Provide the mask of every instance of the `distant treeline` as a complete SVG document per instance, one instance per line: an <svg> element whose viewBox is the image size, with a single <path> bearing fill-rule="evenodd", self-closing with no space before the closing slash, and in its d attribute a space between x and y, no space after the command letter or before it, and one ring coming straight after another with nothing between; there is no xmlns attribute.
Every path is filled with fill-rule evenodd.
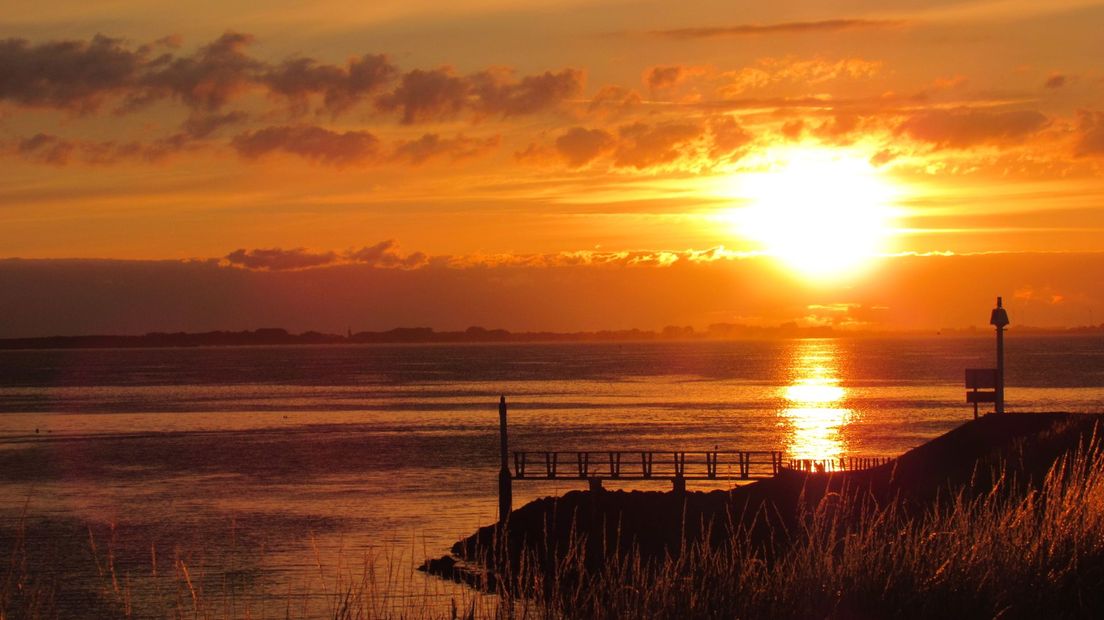
<svg viewBox="0 0 1104 620"><path fill-rule="evenodd" d="M830 327L801 328L794 323L770 328L723 324L710 326L709 331L695 331L692 327L669 326L660 331L650 331L637 329L584 332L512 332L502 329L471 327L462 331L437 331L429 327L402 327L380 332L359 332L342 335L310 331L294 335L283 328L266 328L249 331L217 331L197 333L174 332L154 332L143 335L93 335L0 339L0 349L95 348L122 348L163 347L297 345L348 344L446 343L564 342L581 341L637 341L737 337L746 338L795 337L823 337L835 335Z"/></svg>
<svg viewBox="0 0 1104 620"><path fill-rule="evenodd" d="M281 328L265 328L248 331L217 331L196 333L176 332L153 332L142 335L109 335L63 336L0 339L0 350L25 349L84 348L147 348L170 347L295 345L354 344L559 342L585 342L679 340L801 338L896 335L892 332L862 332L851 330L836 330L829 326L804 327L791 322L769 327L724 323L711 324L704 332L689 326L668 326L659 331L632 329L583 332L512 332L502 329L471 327L462 331L437 331L428 327L402 327L380 332L350 332L345 335L307 331L296 335ZM1104 335L1104 325L1055 330L1021 326L1014 331L1023 334L1089 334ZM945 335L970 335L990 332L988 327L934 332Z"/></svg>

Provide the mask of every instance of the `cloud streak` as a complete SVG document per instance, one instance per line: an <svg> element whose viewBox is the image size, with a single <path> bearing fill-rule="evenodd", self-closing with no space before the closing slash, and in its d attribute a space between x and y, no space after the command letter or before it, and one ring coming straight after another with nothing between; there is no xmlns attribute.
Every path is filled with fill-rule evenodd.
<svg viewBox="0 0 1104 620"><path fill-rule="evenodd" d="M242 158L254 160L276 152L292 154L313 162L327 165L342 166L373 161L379 157L379 139L367 131L353 131L339 132L312 125L277 126L239 134L232 139L232 146Z"/></svg>
<svg viewBox="0 0 1104 620"><path fill-rule="evenodd" d="M250 270L263 271L298 271L345 264L357 264L379 269L415 269L425 266L429 260L422 251L403 255L394 240L386 240L375 244L343 252L331 251L312 251L302 247L288 249L278 248L237 249L222 258L226 265Z"/></svg>
<svg viewBox="0 0 1104 620"><path fill-rule="evenodd" d="M336 116L367 102L377 111L396 113L404 124L452 119L462 113L503 118L544 112L581 93L586 78L582 70L570 68L520 76L505 67L458 75L450 68L400 70L385 54L364 54L341 64L324 63L309 57L297 57L273 64L249 53L255 41L251 34L230 31L188 54L177 54L174 41L135 46L123 40L98 35L89 40L64 40L35 43L19 38L0 39L0 100L28 107L56 108L84 114L98 110L108 99L118 100L120 113L132 112L160 101L174 100L195 112L215 114L252 89L289 103L292 114L302 115L313 109Z"/></svg>
<svg viewBox="0 0 1104 620"><path fill-rule="evenodd" d="M189 147L190 143L189 137L184 134L178 134L148 143L111 141L72 140L46 133L40 133L18 141L9 150L28 160L51 165L63 166L75 161L96 165L107 165L127 161L137 161L152 162L160 161Z"/></svg>
<svg viewBox="0 0 1104 620"><path fill-rule="evenodd" d="M443 138L439 135L434 133L428 133L416 140L399 142L395 147L391 159L395 161L403 161L415 165L419 165L435 158L444 157L454 161L476 157L495 149L500 143L500 138L496 136L483 139L467 137L463 135L459 135L452 138Z"/></svg>
<svg viewBox="0 0 1104 620"><path fill-rule="evenodd" d="M1077 136L1075 152L1078 156L1104 156L1104 112L1096 111L1080 110L1078 114Z"/></svg>
<svg viewBox="0 0 1104 620"><path fill-rule="evenodd" d="M835 19L828 20L779 22L771 24L741 24L729 26L694 27L649 31L649 35L677 39L694 39L728 37L755 36L781 34L811 34L866 29L881 29L901 27L908 22L901 20Z"/></svg>
<svg viewBox="0 0 1104 620"><path fill-rule="evenodd" d="M753 141L754 135L729 115L717 115L706 118L705 122L682 121L636 122L622 125L613 130L575 126L558 136L554 142L554 150L569 167L578 168L607 157L612 166L618 168L633 168L639 170L675 164L689 163L694 164L706 156L715 161L738 159L744 148Z"/></svg>
<svg viewBox="0 0 1104 620"><path fill-rule="evenodd" d="M697 264L736 260L759 256L754 252L737 252L718 246L704 249L603 251L587 250L544 253L514 253L430 256L423 252L402 253L396 240L390 239L369 246L343 251L313 251L301 247L288 249L278 248L238 249L223 257L224 264L251 270L274 271L295 271L355 264L382 269L396 269L407 270L429 268L462 270L507 267L553 268L586 266L601 267L639 267L664 268L679 264Z"/></svg>
<svg viewBox="0 0 1104 620"><path fill-rule="evenodd" d="M965 148L985 144L1002 144L1019 141L1042 130L1050 123L1046 116L1035 110L1016 110L1000 111L969 109L933 110L917 113L906 119L897 129L897 133L906 135L918 141L930 143L939 148Z"/></svg>
<svg viewBox="0 0 1104 620"><path fill-rule="evenodd" d="M508 117L537 113L554 107L565 100L581 93L586 75L578 69L566 69L517 79L512 72L503 70L485 71L466 76L457 75L451 67L430 70L413 70L403 75L400 83L395 89L376 100L376 108L386 112L397 112L403 124L451 120L466 112L480 115Z"/></svg>
<svg viewBox="0 0 1104 620"><path fill-rule="evenodd" d="M49 107L85 113L98 109L106 97L126 92L136 87L141 73L150 63L146 49L130 50L122 40L97 35L89 41L67 40L33 44L23 39L7 39L0 42L0 99L31 107Z"/></svg>
<svg viewBox="0 0 1104 620"><path fill-rule="evenodd" d="M311 98L319 95L322 99L322 109L334 115L344 112L367 98L380 92L398 76L401 71L383 54L366 54L360 57L352 59L344 66L324 64L310 58L303 57L291 59L267 69L259 78L272 95L284 98L291 102L292 110L297 114L306 113L310 108Z"/></svg>

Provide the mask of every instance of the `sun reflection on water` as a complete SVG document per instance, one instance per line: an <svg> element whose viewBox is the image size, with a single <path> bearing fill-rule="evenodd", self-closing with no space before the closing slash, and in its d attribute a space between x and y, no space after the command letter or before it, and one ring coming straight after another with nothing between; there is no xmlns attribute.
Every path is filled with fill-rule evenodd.
<svg viewBox="0 0 1104 620"><path fill-rule="evenodd" d="M847 398L847 389L841 385L839 356L840 352L835 340L795 340L789 363L790 384L782 388L780 394L785 406L780 411L781 423L787 430L786 451L791 459L839 459L847 450L840 430L851 421L855 414L853 410L843 406Z"/></svg>

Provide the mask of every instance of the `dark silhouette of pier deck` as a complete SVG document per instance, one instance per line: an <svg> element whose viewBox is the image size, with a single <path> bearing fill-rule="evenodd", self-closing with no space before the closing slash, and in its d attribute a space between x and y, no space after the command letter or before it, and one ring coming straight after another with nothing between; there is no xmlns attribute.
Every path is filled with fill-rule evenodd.
<svg viewBox="0 0 1104 620"><path fill-rule="evenodd" d="M754 481L774 477L786 469L808 472L833 472L859 470L884 465L894 459L886 457L848 457L824 459L787 459L784 450L723 450L690 451L668 450L571 450L513 451L513 472L510 468L508 447L506 402L504 395L499 402L500 428L499 512L501 521L510 513L512 504L512 484L516 481L561 480L587 480L592 491L601 490L603 481L670 481L675 492L685 492L687 481Z"/></svg>
<svg viewBox="0 0 1104 620"><path fill-rule="evenodd" d="M845 457L836 459L786 459L783 451L706 451L606 450L602 451L517 451L513 453L514 469L510 477L514 480L565 480L569 479L604 480L622 480L749 481L769 478L778 474L784 468L814 472L864 469L890 462L890 458Z"/></svg>

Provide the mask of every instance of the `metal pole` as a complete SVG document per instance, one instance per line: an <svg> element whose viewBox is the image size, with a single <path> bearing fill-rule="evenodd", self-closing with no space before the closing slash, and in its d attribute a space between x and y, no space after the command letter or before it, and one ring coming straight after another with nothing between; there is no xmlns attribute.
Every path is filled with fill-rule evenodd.
<svg viewBox="0 0 1104 620"><path fill-rule="evenodd" d="M996 326L997 368L996 397L995 413L1004 414L1004 340L1003 336L1004 326Z"/></svg>
<svg viewBox="0 0 1104 620"><path fill-rule="evenodd" d="M1006 311L1003 307L1002 298L998 296L996 308L992 311L990 323L996 327L997 351L996 355L997 359L995 394L995 411L999 414L1004 413L1004 389L1005 385L1004 370L1004 350L1003 333L1004 329L1010 322Z"/></svg>
<svg viewBox="0 0 1104 620"><path fill-rule="evenodd" d="M505 395L500 397L499 410L500 432L500 461L499 484L499 522L505 522L512 509L512 477L508 465L507 420L507 411Z"/></svg>

